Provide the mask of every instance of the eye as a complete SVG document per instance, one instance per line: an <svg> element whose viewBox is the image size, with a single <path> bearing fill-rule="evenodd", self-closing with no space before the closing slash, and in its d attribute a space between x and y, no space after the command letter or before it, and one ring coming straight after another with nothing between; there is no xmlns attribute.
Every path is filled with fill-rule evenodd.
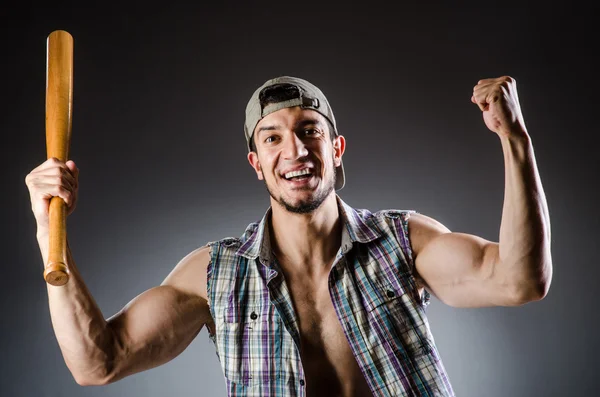
<svg viewBox="0 0 600 397"><path fill-rule="evenodd" d="M309 128L304 130L305 135L314 135L319 133L320 132L316 129L312 128Z"/></svg>
<svg viewBox="0 0 600 397"><path fill-rule="evenodd" d="M270 136L268 136L265 140L266 143L271 143L275 141L276 137L272 135Z"/></svg>

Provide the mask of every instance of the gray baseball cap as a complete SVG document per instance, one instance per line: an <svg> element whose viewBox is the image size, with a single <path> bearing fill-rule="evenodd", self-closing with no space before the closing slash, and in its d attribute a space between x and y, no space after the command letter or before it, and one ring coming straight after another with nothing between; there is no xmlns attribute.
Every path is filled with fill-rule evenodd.
<svg viewBox="0 0 600 397"><path fill-rule="evenodd" d="M338 133L335 119L330 104L321 90L310 82L300 78L288 76L280 76L267 81L254 92L246 107L244 130L249 151L252 151L252 136L256 127L260 120L269 114L284 108L299 106L317 111L326 118L327 118L333 127L336 137ZM276 84L289 84L298 88L299 96L282 102L268 104L262 108L260 100L260 95L263 90ZM339 190L343 188L345 183L345 178L343 164L341 163L336 169L336 182L335 189Z"/></svg>

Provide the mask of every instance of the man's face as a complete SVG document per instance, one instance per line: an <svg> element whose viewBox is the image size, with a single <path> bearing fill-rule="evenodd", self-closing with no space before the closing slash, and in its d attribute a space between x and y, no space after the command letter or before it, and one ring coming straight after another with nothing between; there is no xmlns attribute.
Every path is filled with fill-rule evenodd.
<svg viewBox="0 0 600 397"><path fill-rule="evenodd" d="M319 207L324 200L334 191L335 181L335 168L340 165L346 142L342 136L337 136L333 142L330 137L329 126L325 118L316 111L299 107L293 107L279 110L268 115L257 124L253 137L257 151L248 153L248 160L256 172L259 179L264 181L271 197L289 211L297 213L308 213Z"/></svg>

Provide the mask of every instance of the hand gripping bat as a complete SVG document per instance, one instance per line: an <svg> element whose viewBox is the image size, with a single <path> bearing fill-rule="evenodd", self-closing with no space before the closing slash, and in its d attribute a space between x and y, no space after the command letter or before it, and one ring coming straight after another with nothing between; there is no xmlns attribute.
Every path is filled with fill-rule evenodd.
<svg viewBox="0 0 600 397"><path fill-rule="evenodd" d="M73 72L73 38L69 33L63 30L57 30L50 33L47 39L46 80L46 136L47 158L54 157L64 162L68 159L71 136L72 114ZM66 284L69 279L69 270L66 263L66 226L67 206L63 199L55 196L51 199L49 209L49 251L48 262L45 267L43 276L47 283L57 286Z"/></svg>

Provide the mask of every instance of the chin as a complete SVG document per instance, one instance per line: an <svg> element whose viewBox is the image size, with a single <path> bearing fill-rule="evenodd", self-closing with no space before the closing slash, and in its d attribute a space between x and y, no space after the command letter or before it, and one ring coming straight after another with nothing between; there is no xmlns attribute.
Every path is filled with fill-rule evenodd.
<svg viewBox="0 0 600 397"><path fill-rule="evenodd" d="M328 190L308 191L309 190L295 191L291 196L293 197L285 197L281 195L275 200L289 212L302 214L310 213L319 208L327 198L333 189L326 189Z"/></svg>
<svg viewBox="0 0 600 397"><path fill-rule="evenodd" d="M300 188L288 190L286 189L282 189L277 192L271 189L265 181L265 185L272 199L289 212L293 213L302 214L310 213L319 208L334 189L335 183L335 179L333 178L324 186L317 184L314 186L307 185Z"/></svg>
<svg viewBox="0 0 600 397"><path fill-rule="evenodd" d="M323 201L313 200L299 200L294 203L289 203L291 202L281 199L277 201L289 212L300 214L305 214L310 213L314 211L320 207Z"/></svg>

